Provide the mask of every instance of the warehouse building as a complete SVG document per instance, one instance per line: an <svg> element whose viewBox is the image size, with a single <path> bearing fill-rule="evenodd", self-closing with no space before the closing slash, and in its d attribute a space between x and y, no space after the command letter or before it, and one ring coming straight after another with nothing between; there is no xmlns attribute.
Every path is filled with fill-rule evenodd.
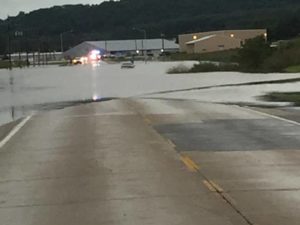
<svg viewBox="0 0 300 225"><path fill-rule="evenodd" d="M142 55L145 53L153 55L158 55L162 52L179 52L179 46L175 40L159 39L140 39L138 40L121 40L99 41L87 41L80 44L63 53L65 58L71 58L80 57L88 55L91 51L96 50L100 51L101 55L109 55L124 56L132 54L138 54Z"/></svg>
<svg viewBox="0 0 300 225"><path fill-rule="evenodd" d="M267 29L255 29L253 30L230 30L216 31L206 32L194 33L179 35L179 44L180 52L193 53L198 53L213 52L227 50L232 49L241 48L245 41L259 36L263 36L267 39Z"/></svg>

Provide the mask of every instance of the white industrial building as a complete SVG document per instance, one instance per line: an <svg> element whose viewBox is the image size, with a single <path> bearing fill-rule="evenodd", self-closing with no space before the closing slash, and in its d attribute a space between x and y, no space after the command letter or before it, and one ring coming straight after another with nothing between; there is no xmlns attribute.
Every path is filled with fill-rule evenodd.
<svg viewBox="0 0 300 225"><path fill-rule="evenodd" d="M96 50L100 51L101 55L105 55L106 54L123 56L131 54L138 54L143 55L145 50L149 54L158 55L162 52L179 52L179 46L176 42L176 40L158 39L140 39L138 40L119 40L97 41L87 41L80 44L63 53L65 58L71 58L80 57L88 55L90 51Z"/></svg>

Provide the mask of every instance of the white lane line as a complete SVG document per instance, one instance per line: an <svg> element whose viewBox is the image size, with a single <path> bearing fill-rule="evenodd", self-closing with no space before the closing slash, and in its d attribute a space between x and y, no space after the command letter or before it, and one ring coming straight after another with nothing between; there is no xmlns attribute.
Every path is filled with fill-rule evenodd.
<svg viewBox="0 0 300 225"><path fill-rule="evenodd" d="M249 108L237 106L237 107L253 112L261 115L264 116L275 119L290 123L296 125L298 125L299 127L300 123L292 120L287 119L277 116L262 112L254 110Z"/></svg>
<svg viewBox="0 0 300 225"><path fill-rule="evenodd" d="M21 129L32 117L33 116L29 116L27 117L21 121L18 125L16 125L13 129L4 139L0 141L0 149L5 146L6 143Z"/></svg>

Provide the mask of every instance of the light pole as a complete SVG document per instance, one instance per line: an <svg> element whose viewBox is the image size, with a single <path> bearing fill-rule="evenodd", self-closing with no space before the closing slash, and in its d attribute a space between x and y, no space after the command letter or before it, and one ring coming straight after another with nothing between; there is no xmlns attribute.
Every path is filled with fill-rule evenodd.
<svg viewBox="0 0 300 225"><path fill-rule="evenodd" d="M142 32L144 36L144 40L143 40L142 41L142 48L145 62L146 64L146 55L145 46L143 45L145 45L144 41L147 42L146 41L147 37L147 33L145 29L133 28L131 29L136 30Z"/></svg>
<svg viewBox="0 0 300 225"><path fill-rule="evenodd" d="M165 37L164 33L161 33L162 47L161 51L163 54L165 47L164 39Z"/></svg>
<svg viewBox="0 0 300 225"><path fill-rule="evenodd" d="M8 21L8 26L7 28L8 32L7 30L8 36L8 49L7 47L9 62L9 68L11 71L12 67L12 63L11 50L11 44L10 29L10 25Z"/></svg>
<svg viewBox="0 0 300 225"><path fill-rule="evenodd" d="M19 51L18 56L19 54L18 60L18 64L20 68L22 67L21 62L22 61L21 54L21 39L23 35L23 31L15 31L14 36L19 39L18 42L18 47Z"/></svg>

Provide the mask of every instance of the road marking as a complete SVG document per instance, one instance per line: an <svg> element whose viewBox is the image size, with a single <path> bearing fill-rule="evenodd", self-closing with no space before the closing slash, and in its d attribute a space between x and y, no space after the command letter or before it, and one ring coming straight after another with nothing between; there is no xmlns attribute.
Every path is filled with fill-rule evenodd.
<svg viewBox="0 0 300 225"><path fill-rule="evenodd" d="M237 107L253 112L261 115L264 116L275 119L290 123L296 125L298 125L299 127L300 123L292 120L286 119L281 117L266 113L254 110L255 109L249 109L251 108L237 106Z"/></svg>
<svg viewBox="0 0 300 225"><path fill-rule="evenodd" d="M29 116L27 117L21 121L18 125L16 125L8 135L1 141L0 142L0 148L4 147L7 142L23 127L32 117L33 116Z"/></svg>
<svg viewBox="0 0 300 225"><path fill-rule="evenodd" d="M223 193L224 191L217 183L211 180L203 180L203 184L211 191L214 192Z"/></svg>
<svg viewBox="0 0 300 225"><path fill-rule="evenodd" d="M189 171L193 172L197 172L200 168L191 158L185 155L181 155L181 157L180 157L182 162L185 164Z"/></svg>
<svg viewBox="0 0 300 225"><path fill-rule="evenodd" d="M173 146L171 147L175 149L176 147L177 146L173 143L174 142L169 139L167 139L167 141L169 144L169 145Z"/></svg>
<svg viewBox="0 0 300 225"><path fill-rule="evenodd" d="M209 181L210 184L214 187L217 192L221 193L225 192L224 191L217 183L213 181Z"/></svg>
<svg viewBox="0 0 300 225"><path fill-rule="evenodd" d="M144 118L145 123L148 123L146 124L151 125L151 120L149 118L145 117Z"/></svg>
<svg viewBox="0 0 300 225"><path fill-rule="evenodd" d="M210 184L211 183L206 180L203 180L203 184L212 192L216 192L215 188Z"/></svg>

